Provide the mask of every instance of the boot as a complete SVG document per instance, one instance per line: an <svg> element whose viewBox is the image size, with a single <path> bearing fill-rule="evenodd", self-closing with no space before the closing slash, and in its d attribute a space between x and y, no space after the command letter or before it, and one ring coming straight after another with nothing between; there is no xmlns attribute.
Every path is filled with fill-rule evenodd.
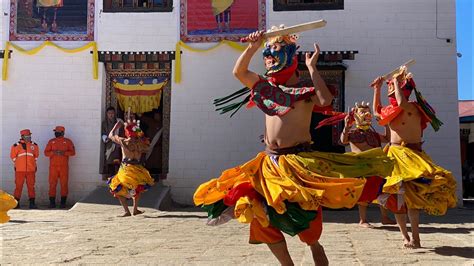
<svg viewBox="0 0 474 266"><path fill-rule="evenodd" d="M29 209L37 209L37 206L35 204L35 198L30 198L29 201L30 201L29 204Z"/></svg>
<svg viewBox="0 0 474 266"><path fill-rule="evenodd" d="M17 207L16 205L15 209L20 209L21 208L20 203L20 199L19 198L15 198L17 202Z"/></svg>
<svg viewBox="0 0 474 266"><path fill-rule="evenodd" d="M62 209L66 208L66 203L67 197L61 197L60 208Z"/></svg>
<svg viewBox="0 0 474 266"><path fill-rule="evenodd" d="M56 208L55 197L50 197L49 200L50 201L49 208Z"/></svg>

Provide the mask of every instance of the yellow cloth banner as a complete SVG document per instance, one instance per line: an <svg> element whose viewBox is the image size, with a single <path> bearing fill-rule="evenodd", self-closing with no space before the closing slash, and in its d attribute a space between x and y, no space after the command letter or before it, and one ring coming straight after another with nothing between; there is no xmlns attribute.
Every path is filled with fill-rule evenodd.
<svg viewBox="0 0 474 266"><path fill-rule="evenodd" d="M161 99L162 92L162 88L167 84L167 80L159 83L153 84L136 84L130 85L121 83L117 81L114 81L113 84L118 102L122 110L127 110L130 106L131 112L140 114L151 111L159 107Z"/></svg>
<svg viewBox="0 0 474 266"><path fill-rule="evenodd" d="M37 7L62 7L63 5L63 0L38 0L37 3Z"/></svg>
<svg viewBox="0 0 474 266"><path fill-rule="evenodd" d="M207 49L200 49L194 48L188 45L181 41L177 42L176 46L175 65L176 63L175 70L175 75L174 79L175 83L180 83L181 81L181 52L182 48L194 52L208 52L218 48L219 47L223 45L226 45L240 52L245 50L247 46L243 46L236 42L229 41L227 40L223 40L216 45Z"/></svg>
<svg viewBox="0 0 474 266"><path fill-rule="evenodd" d="M50 46L54 47L66 53L76 53L81 52L88 49L92 49L93 53L92 59L93 61L93 78L98 80L98 53L97 46L96 42L91 42L81 47L71 49L63 48L54 43L50 41L45 41L38 47L27 50L10 42L6 42L4 58L3 59L2 80L7 80L8 76L8 67L10 48L14 48L18 52L28 55L35 55L45 47Z"/></svg>

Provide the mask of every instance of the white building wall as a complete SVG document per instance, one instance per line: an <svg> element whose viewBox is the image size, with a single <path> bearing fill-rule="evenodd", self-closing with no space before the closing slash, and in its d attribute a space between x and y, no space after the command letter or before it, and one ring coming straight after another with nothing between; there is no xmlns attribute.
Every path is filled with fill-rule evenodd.
<svg viewBox="0 0 474 266"><path fill-rule="evenodd" d="M329 22L325 28L301 34L300 50L312 50L312 42L318 42L323 50L358 50L355 61L347 61L345 100L347 105L360 100L372 101L372 90L367 86L373 78L388 71L411 58L417 59L417 63L412 69L418 86L430 103L434 105L445 125L435 134L430 128L425 131L426 149L436 162L453 171L461 184L458 133L455 31L455 0L438 1L438 36L452 39L451 43L436 38L436 23L435 0L393 1L345 0L345 10L273 12L272 0L267 2L267 25L291 25L323 18ZM77 200L102 182L98 174L100 122L104 108L102 99L105 72L102 65L98 80L93 80L90 53L65 54L53 48L47 48L34 57L14 53L10 62L9 77L1 89L2 114L1 173L3 179L2 188L11 192L13 188L13 172L8 156L9 148L18 138L18 131L26 126L32 129L34 138L43 150L48 139L53 136L51 129L56 124L63 124L67 127L66 135L76 143L77 156L71 159L70 186L72 200ZM231 71L239 53L225 46L211 52L199 53L183 50L182 83L172 84L170 150L170 171L166 182L172 186L172 195L177 202L191 204L193 192L199 184L219 175L222 170L243 163L264 148L258 136L264 133L263 114L257 110L242 110L232 119L214 112L212 100L242 87L232 76ZM96 2L96 39L100 51L173 51L179 38L179 1L174 1L174 12L156 13L102 13L102 0ZM47 159L41 154L37 179L38 197L47 198ZM8 40L8 16L4 16L1 36ZM263 72L258 54L252 64L252 70ZM215 44L190 44L194 47L206 48ZM38 43L18 43L25 47L34 47ZM84 43L61 43L72 48Z"/></svg>
<svg viewBox="0 0 474 266"><path fill-rule="evenodd" d="M97 17L96 24L97 29L96 39L99 45L99 49L105 51L171 51L175 49L176 42L179 40L179 1L174 1L174 8L172 12L131 13L106 13L102 12L102 1L96 1L96 13Z"/></svg>
<svg viewBox="0 0 474 266"><path fill-rule="evenodd" d="M57 125L64 125L66 129L66 137L70 138L75 144L77 155L70 158L69 185L69 202L75 202L92 190L102 182L98 173L99 165L100 123L102 112L101 100L102 96L102 69L99 70L99 80L93 80L92 63L92 56L89 50L73 54L69 54L52 47L47 47L34 55L25 55L13 49L8 66L8 79L2 82L3 86L1 90L1 115L2 131L0 160L1 164L2 189L12 193L15 187L13 165L9 157L11 145L19 140L19 129L28 128L33 132L32 139L40 146L40 156L38 160L38 170L36 174L36 200L41 203L47 201L49 186L48 182L49 166L49 159L44 156L44 149L49 139L54 137L52 129ZM1 1L4 8L2 15L2 49L8 38L9 31L10 1ZM88 43L86 42L54 42L60 46L66 48L78 48ZM13 42L24 49L29 49L39 46L42 42ZM23 188L22 200L28 199L26 183Z"/></svg>
<svg viewBox="0 0 474 266"><path fill-rule="evenodd" d="M52 129L57 125L64 125L66 129L65 135L75 143L77 156L70 158L69 185L69 198L72 202L77 200L88 192L93 190L100 182L98 171L100 135L101 103L102 90L100 80L92 80L92 59L89 51L73 54L66 54L52 47L47 47L34 56L24 55L17 52L13 53L9 66L9 76L7 81L3 81L2 96L2 146L1 161L3 168L1 173L3 178L2 187L6 190L12 192L14 188L14 178L13 165L9 157L9 149L19 138L19 129L28 128L32 130L32 139L39 145L41 152L38 161L38 171L36 175L36 197L40 202L48 199L48 174L49 160L44 155L44 149L49 139L54 137ZM26 187L23 188L23 199L27 198Z"/></svg>
<svg viewBox="0 0 474 266"><path fill-rule="evenodd" d="M229 114L221 115L214 111L213 99L227 95L243 87L232 75L233 66L240 53L227 47L221 47L216 50L204 53L195 53L184 50L182 58L183 62L182 74L183 76L181 84L173 84L172 89L170 146L170 171L168 181L172 188L172 194L175 201L191 204L193 192L199 184L213 177L218 177L222 170L241 164L253 157L264 148L258 137L264 133L264 115L256 108L249 110L242 108L233 118L229 118ZM259 60L253 60L252 68L261 71Z"/></svg>

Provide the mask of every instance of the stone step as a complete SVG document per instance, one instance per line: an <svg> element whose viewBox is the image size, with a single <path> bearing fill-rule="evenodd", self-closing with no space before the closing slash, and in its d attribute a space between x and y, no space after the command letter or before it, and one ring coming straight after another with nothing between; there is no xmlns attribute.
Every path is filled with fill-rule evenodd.
<svg viewBox="0 0 474 266"><path fill-rule="evenodd" d="M158 183L147 191L143 193L140 199L139 207L144 207L151 208L163 211L171 210L172 206L172 202L170 190L170 187ZM98 187L76 203L100 204L113 205L120 205L118 199L114 198L110 192L107 186L98 186ZM131 208L133 203L131 199L129 201L129 207ZM74 207L70 209L74 211Z"/></svg>

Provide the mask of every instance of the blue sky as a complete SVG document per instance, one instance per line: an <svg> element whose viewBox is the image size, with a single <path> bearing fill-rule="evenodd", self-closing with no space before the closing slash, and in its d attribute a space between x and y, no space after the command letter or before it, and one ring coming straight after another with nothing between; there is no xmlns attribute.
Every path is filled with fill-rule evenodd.
<svg viewBox="0 0 474 266"><path fill-rule="evenodd" d="M473 51L474 46L473 39L474 21L472 17L474 14L474 0L456 0L456 19L457 51L463 55L460 59L458 56L458 82L459 100L474 100L474 64Z"/></svg>

